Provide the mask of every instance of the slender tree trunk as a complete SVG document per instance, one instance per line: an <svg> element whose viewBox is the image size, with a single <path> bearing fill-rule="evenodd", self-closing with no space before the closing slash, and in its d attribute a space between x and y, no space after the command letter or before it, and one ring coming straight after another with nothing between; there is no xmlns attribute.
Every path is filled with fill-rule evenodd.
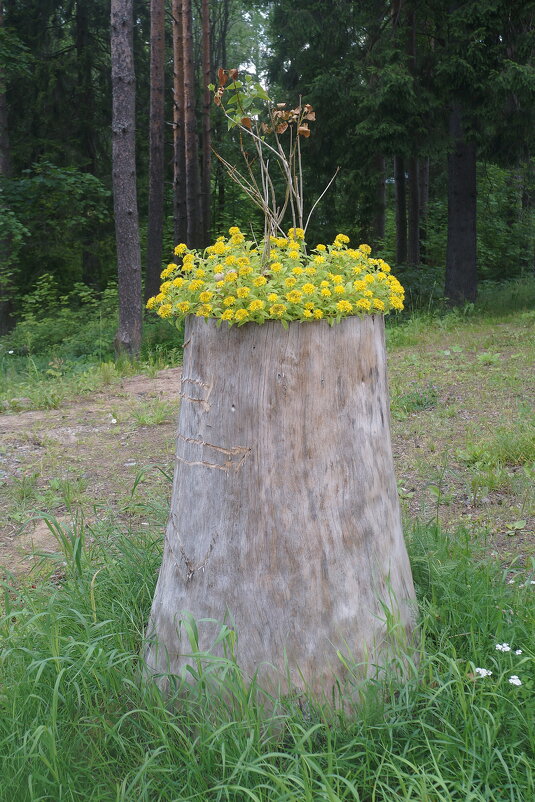
<svg viewBox="0 0 535 802"><path fill-rule="evenodd" d="M385 234L386 193L385 158L381 155L377 155L374 161L375 173L375 212L373 222L373 233L375 241L383 241Z"/></svg>
<svg viewBox="0 0 535 802"><path fill-rule="evenodd" d="M405 166L403 157L399 156L394 156L394 163L395 196L396 204L396 258L397 264L404 264L407 260L407 219L406 196Z"/></svg>
<svg viewBox="0 0 535 802"><path fill-rule="evenodd" d="M12 278L10 269L11 257L11 251L9 239L5 237L0 240L0 335L7 333L12 325L12 301L8 296L12 286L11 282ZM8 110L6 96L6 76L0 60L0 178L9 178L13 172L8 124ZM3 2L0 0L0 31L2 30L4 22ZM2 214L3 208L2 196L0 194L0 215Z"/></svg>
<svg viewBox="0 0 535 802"><path fill-rule="evenodd" d="M187 243L186 191L185 148L185 117L184 92L183 20L182 0L172 0L173 32L173 189L173 214L175 243Z"/></svg>
<svg viewBox="0 0 535 802"><path fill-rule="evenodd" d="M420 217L419 236L420 244L420 261L426 264L426 250L427 222L429 199L429 178L430 162L429 157L424 157L419 160L419 185Z"/></svg>
<svg viewBox="0 0 535 802"><path fill-rule="evenodd" d="M446 262L445 293L451 304L461 304L467 301L475 301L477 293L477 262L476 217L477 213L476 158L476 148L474 144L467 141L463 126L461 105L457 103L453 107L450 114L449 130L451 142L451 151L448 156L448 224Z"/></svg>
<svg viewBox="0 0 535 802"><path fill-rule="evenodd" d="M180 674L189 662L191 647L180 623L191 613L198 622L199 650L211 651L221 622L234 629L237 636L235 656L247 680L258 672L259 686L275 694L307 688L330 699L338 681L343 685L347 672L339 654L356 663L362 674L376 675L410 639L416 610L413 583L403 537L390 440L383 319L379 316L349 317L337 325L291 323L287 331L277 321L231 328L193 317L187 319L174 485L163 560L148 627L147 663L165 689L168 674ZM221 644L211 654L222 654Z"/></svg>
<svg viewBox="0 0 535 802"><path fill-rule="evenodd" d="M195 79L191 0L182 0L183 24L184 84L185 124L185 153L187 238L189 247L200 247L202 234L202 209L199 174L198 143L195 107Z"/></svg>
<svg viewBox="0 0 535 802"><path fill-rule="evenodd" d="M146 298L154 296L158 291L160 283L164 213L164 128L165 124L164 101L165 35L165 0L151 0L150 100L149 167L148 233L147 238L147 268L145 292Z"/></svg>
<svg viewBox="0 0 535 802"><path fill-rule="evenodd" d="M415 266L420 263L420 212L419 189L419 172L418 159L414 157L410 157L408 164L409 188L408 238L407 253L407 260L409 264Z"/></svg>
<svg viewBox="0 0 535 802"><path fill-rule="evenodd" d="M112 76L112 147L113 187L118 273L119 311L119 326L115 340L116 353L136 357L140 351L142 324L142 294L141 267L136 186L135 139L135 78L133 54L133 0L111 0L111 54Z"/></svg>
<svg viewBox="0 0 535 802"><path fill-rule="evenodd" d="M202 145L202 208L203 230L203 246L208 244L210 227L211 179L211 94L208 86L211 81L211 56L210 25L209 0L202 0L202 38L203 76L203 105L202 126L203 130Z"/></svg>

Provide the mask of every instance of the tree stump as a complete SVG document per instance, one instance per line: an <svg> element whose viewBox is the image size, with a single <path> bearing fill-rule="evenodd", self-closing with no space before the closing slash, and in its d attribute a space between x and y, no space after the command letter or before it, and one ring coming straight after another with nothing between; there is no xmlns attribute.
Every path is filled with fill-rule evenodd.
<svg viewBox="0 0 535 802"><path fill-rule="evenodd" d="M148 627L147 665L154 674L179 674L188 662L189 643L179 624L186 611L198 621L200 651L210 650L219 628L211 619L231 626L237 633L236 659L247 678L258 672L259 686L273 693L286 693L306 686L317 694L329 693L337 680L343 681L345 669L336 652L365 664L368 675L391 658L394 639L409 638L414 624L415 594L403 536L391 448L383 317L349 317L331 327L325 321L292 322L286 330L278 321L217 328L214 320L187 318L174 482L164 555Z"/></svg>

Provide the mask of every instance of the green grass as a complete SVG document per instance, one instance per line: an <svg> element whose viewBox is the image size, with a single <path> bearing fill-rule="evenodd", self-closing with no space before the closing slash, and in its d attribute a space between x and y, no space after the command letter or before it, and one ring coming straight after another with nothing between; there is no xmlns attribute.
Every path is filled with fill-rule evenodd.
<svg viewBox="0 0 535 802"><path fill-rule="evenodd" d="M415 528L407 535L421 612L421 660L404 683L393 677L359 684L361 705L350 714L313 703L301 709L284 699L266 712L261 691L246 684L231 659L210 663L199 672L197 660L191 660L199 681L165 702L151 682L142 679L139 653L161 555L161 534L118 533L112 524L87 548L90 534L79 521L70 531L49 520L64 548L67 578L54 588L47 584L17 586L5 580L0 655L0 801L74 800L170 802L174 800L250 800L403 802L525 802L535 797L534 664L535 591L533 570L518 575L512 585L494 564L483 559L463 530L451 535L432 526ZM474 678L476 666L492 670L492 677ZM513 651L500 653L494 645L509 642ZM515 688L507 679L518 674L523 684Z"/></svg>

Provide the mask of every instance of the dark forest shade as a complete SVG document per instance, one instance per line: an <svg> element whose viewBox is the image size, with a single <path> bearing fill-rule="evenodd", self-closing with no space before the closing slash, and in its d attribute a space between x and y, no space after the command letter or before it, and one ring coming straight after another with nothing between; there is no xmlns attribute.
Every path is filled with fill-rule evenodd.
<svg viewBox="0 0 535 802"><path fill-rule="evenodd" d="M112 118L112 137L113 187L119 291L119 326L115 340L116 352L135 357L140 351L142 320L142 296L141 267L136 186L135 135L135 79L132 40L133 13L132 0L112 0L111 5Z"/></svg>
<svg viewBox="0 0 535 802"><path fill-rule="evenodd" d="M164 104L165 30L165 0L151 0L150 98L149 159L149 194L148 215L147 266L145 292L146 298L154 296L159 290L162 256L162 245L164 214L164 131L165 123Z"/></svg>
<svg viewBox="0 0 535 802"><path fill-rule="evenodd" d="M477 293L477 250L476 229L477 204L476 165L476 148L474 144L467 141L463 129L462 112L459 105L454 105L450 117L450 133L454 147L448 157L448 232L446 262L445 295L451 303L456 304L466 301L474 301Z"/></svg>

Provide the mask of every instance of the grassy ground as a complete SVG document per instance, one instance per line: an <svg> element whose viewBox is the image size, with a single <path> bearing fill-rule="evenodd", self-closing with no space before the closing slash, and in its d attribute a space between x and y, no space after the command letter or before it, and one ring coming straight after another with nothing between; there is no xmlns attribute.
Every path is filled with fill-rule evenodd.
<svg viewBox="0 0 535 802"><path fill-rule="evenodd" d="M0 503L4 521L0 536L0 561L16 572L4 570L0 654L0 801L95 800L162 800L358 800L365 802L526 802L535 798L534 663L535 600L534 499L535 453L535 314L527 291L522 306L513 289L498 311L471 310L439 316L420 315L388 329L393 444L407 539L420 607L420 662L402 685L394 675L379 682L354 683L348 689L360 702L351 715L310 703L306 713L284 700L266 713L262 693L245 685L232 661L213 665L177 703L164 704L155 689L139 677L139 650L157 573L170 486L179 368L159 370L161 363L146 366L144 376L125 376L114 365L103 368L106 379L80 398L74 383L56 404L39 403L41 389L54 386L54 376L26 376L30 412L10 405L0 420L2 434ZM5 396L12 399L16 380L3 371ZM31 556L32 545L49 557Z"/></svg>

